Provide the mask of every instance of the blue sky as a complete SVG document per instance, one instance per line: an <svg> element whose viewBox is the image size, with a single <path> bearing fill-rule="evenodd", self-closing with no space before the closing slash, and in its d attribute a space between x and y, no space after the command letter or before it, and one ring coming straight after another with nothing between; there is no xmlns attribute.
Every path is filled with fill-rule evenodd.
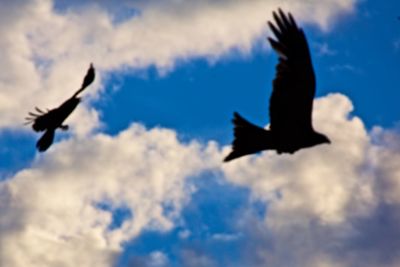
<svg viewBox="0 0 400 267"><path fill-rule="evenodd" d="M257 125L268 125L268 104L277 57L266 45L268 11L262 25L259 14L244 18L243 29L229 26L229 9L234 22L249 10L239 1L221 1L220 6L204 1L153 1L124 1L119 7L110 7L109 2L79 4L44 1L8 5L5 9L16 18L5 17L1 32L24 39L21 45L4 41L5 52L12 59L0 61L4 69L12 65L0 79L0 99L3 103L3 123L0 128L0 211L11 220L0 219L0 244L8 247L0 256L0 265L15 266L54 266L64 265L132 267L197 266L374 266L391 267L400 264L397 223L400 204L399 194L400 124L399 90L400 34L400 2L395 0L379 1L331 1L306 4L293 0L295 16L307 35L317 79L316 125L333 137L333 144L288 158L266 153L223 165L222 160L233 137L231 119L235 110ZM55 146L42 155L34 150L38 135L21 126L25 113L35 106L54 107L73 92L72 86L79 83L91 60L98 71L96 83L89 88L81 108L71 120L72 130L68 133L58 133ZM265 1L265 8L277 9L276 1ZM209 20L217 24L212 30L201 24ZM27 261L11 251L22 248ZM190 23L194 23L193 32L199 39L190 40ZM392 244L393 253L386 254L385 243ZM29 13L34 26L14 26L26 24ZM132 36L124 33L130 27L124 27L125 22L132 27ZM68 252L50 256L52 249ZM32 87L23 91L26 81L32 81ZM367 256L371 257L365 265L358 263ZM34 239L46 244L35 248ZM214 10L228 21L215 18ZM382 241L366 245L365 240ZM48 66L40 66L39 62L50 62ZM60 85L59 91L53 89L55 84ZM17 88L13 96L9 88Z"/></svg>
<svg viewBox="0 0 400 267"><path fill-rule="evenodd" d="M230 139L230 132L225 130L230 127L230 119L233 111L241 111L260 124L268 124L268 100L271 90L271 82L275 74L276 56L256 46L250 55L244 56L234 52L227 55L220 61L210 65L206 59L197 59L179 63L172 73L160 77L154 68L139 74L131 73L122 78L120 91L107 93L105 102L99 104L110 133L126 128L132 120L140 121L151 127L158 125L176 129L182 134L198 138L213 139L228 143ZM314 27L305 27L312 51L315 69L318 79L317 96L323 96L331 92L339 92L349 96L355 107L354 114L360 116L369 128L375 125L391 127L399 121L397 100L400 93L396 88L400 50L396 45L400 31L397 18L399 4L394 1L389 1L384 5L370 1L360 4L354 14L342 18L332 26L330 31L324 32ZM129 116L121 116L120 110L130 112ZM321 51L325 47L329 50L325 53ZM114 83L112 78L109 83Z"/></svg>

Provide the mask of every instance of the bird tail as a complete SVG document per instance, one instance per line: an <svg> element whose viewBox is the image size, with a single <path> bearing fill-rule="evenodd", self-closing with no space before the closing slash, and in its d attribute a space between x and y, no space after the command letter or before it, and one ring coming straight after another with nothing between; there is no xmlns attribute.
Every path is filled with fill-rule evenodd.
<svg viewBox="0 0 400 267"><path fill-rule="evenodd" d="M43 152L47 150L51 145L53 142L55 131L56 130L48 129L38 141L36 145L37 149L41 152Z"/></svg>
<svg viewBox="0 0 400 267"><path fill-rule="evenodd" d="M266 149L272 149L272 139L270 131L264 129L253 124L249 122L245 119L235 112L234 114L234 118L232 121L234 125L234 136L235 138L232 144L232 150L230 154L224 159L224 163L240 157L250 154L256 153Z"/></svg>

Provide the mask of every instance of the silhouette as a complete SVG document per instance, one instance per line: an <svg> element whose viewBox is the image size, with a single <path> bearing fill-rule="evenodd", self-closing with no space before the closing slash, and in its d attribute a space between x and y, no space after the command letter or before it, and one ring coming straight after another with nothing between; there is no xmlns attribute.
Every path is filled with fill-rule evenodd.
<svg viewBox="0 0 400 267"><path fill-rule="evenodd" d="M316 82L307 41L302 29L297 26L295 21L291 14L284 14L280 8L277 12L273 12L273 17L276 23L267 22L276 39L268 38L272 47L277 53L279 57L279 62L276 67L276 76L273 82L273 90L270 99L269 113L270 115L270 129L266 130L249 122L235 112L233 121L234 127L234 140L232 146L232 152L223 160L226 162L250 154L256 153L265 150L276 150L278 154L284 153L288 153L292 154L300 149L314 146L319 144L330 143L330 140L324 135L314 131L312 124L312 112L313 100L315 93Z"/></svg>
<svg viewBox="0 0 400 267"><path fill-rule="evenodd" d="M37 107L35 109L37 113L29 112L29 117L25 118L28 121L24 124L32 124L33 131L40 132L45 131L41 138L38 141L36 145L37 149L41 152L46 151L50 147L53 142L55 131L58 127L62 130L68 130L68 125L63 124L66 118L70 115L80 102L79 94L94 81L95 77L95 69L91 63L90 66L84 78L81 88L75 92L73 96L67 100L57 108L49 110L45 112Z"/></svg>

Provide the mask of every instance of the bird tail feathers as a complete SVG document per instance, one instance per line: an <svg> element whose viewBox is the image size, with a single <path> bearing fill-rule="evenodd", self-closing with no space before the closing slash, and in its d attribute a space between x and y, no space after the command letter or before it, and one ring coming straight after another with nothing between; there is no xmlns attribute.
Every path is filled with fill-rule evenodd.
<svg viewBox="0 0 400 267"><path fill-rule="evenodd" d="M253 124L249 122L245 119L235 112L234 114L234 118L232 121L234 125L234 136L235 138L232 144L232 150L230 154L224 159L224 163L240 157L250 154L256 153L266 149L271 149L272 142L271 137L270 131L264 129Z"/></svg>
<svg viewBox="0 0 400 267"><path fill-rule="evenodd" d="M36 145L37 149L41 152L43 152L47 150L51 145L53 142L54 138L55 130L48 129L38 141Z"/></svg>

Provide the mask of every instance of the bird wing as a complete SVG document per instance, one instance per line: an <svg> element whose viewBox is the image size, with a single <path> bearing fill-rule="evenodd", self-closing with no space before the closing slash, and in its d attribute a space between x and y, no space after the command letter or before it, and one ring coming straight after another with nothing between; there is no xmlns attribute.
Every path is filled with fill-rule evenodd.
<svg viewBox="0 0 400 267"><path fill-rule="evenodd" d="M55 131L54 129L49 129L47 130L46 130L42 137L39 139L36 145L37 149L41 152L43 152L47 150L51 145L53 143Z"/></svg>
<svg viewBox="0 0 400 267"><path fill-rule="evenodd" d="M89 69L88 69L86 74L83 80L81 88L76 92L75 93L73 96L74 97L78 96L79 92L80 93L94 81L95 77L95 70L92 63L91 62Z"/></svg>
<svg viewBox="0 0 400 267"><path fill-rule="evenodd" d="M279 9L278 13L273 12L275 24L268 22L270 28L277 39L268 38L272 47L277 53L279 58L279 62L276 67L276 76L273 82L273 90L270 99L270 124L271 130L278 132L297 131L306 131L312 129L312 120L311 122L313 99L315 94L315 77L308 45L305 35L302 29L297 26L295 21L289 12L287 16Z"/></svg>

